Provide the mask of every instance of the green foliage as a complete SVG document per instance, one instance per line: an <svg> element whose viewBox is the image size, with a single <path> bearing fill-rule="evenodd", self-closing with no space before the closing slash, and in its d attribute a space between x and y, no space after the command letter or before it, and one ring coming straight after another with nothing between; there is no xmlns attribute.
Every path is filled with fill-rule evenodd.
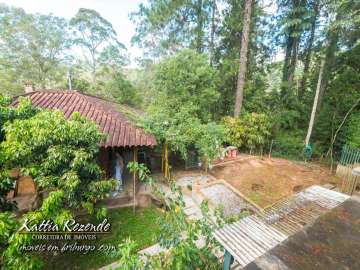
<svg viewBox="0 0 360 270"><path fill-rule="evenodd" d="M128 60L123 51L122 52L123 47L122 46L108 45L108 46L104 48L101 52L99 56L99 61L102 66L106 69L109 70L109 69L114 70L119 70L126 64L128 64Z"/></svg>
<svg viewBox="0 0 360 270"><path fill-rule="evenodd" d="M181 153L183 157L186 157L187 149L192 146L198 148L202 155L212 158L215 156L216 148L222 143L221 139L222 131L221 127L211 122L213 113L212 109L219 96L216 90L217 75L216 71L207 64L204 57L192 51L184 50L176 55L163 61L156 69L154 81L154 89L157 95L150 107L148 116L145 122L145 127L155 134L159 142L166 141L169 145L171 150Z"/></svg>
<svg viewBox="0 0 360 270"><path fill-rule="evenodd" d="M20 234L15 232L8 238L6 244L5 243L6 248L3 254L3 260L2 264L5 269L15 270L16 269L24 270L28 269L35 270L43 268L43 262L39 258L32 254L26 254L26 257L19 248L24 245L28 245L32 243L32 236L29 234ZM26 214L20 219L19 224L23 224L26 219L31 220L35 222L40 222L43 220L53 220L58 224L66 218L70 218L71 217L70 213L65 210L61 210L62 205L64 198L64 191L52 191L49 195L44 201L44 202L40 209L34 212L30 212ZM0 235L3 235L1 230ZM14 231L14 228L11 229Z"/></svg>
<svg viewBox="0 0 360 270"><path fill-rule="evenodd" d="M105 79L107 76L101 77L105 80L98 81L96 88L101 91L100 95L116 102L125 104L138 106L141 101L141 99L132 83L124 77L123 73L117 72L111 75L108 79ZM102 72L106 73L106 69Z"/></svg>
<svg viewBox="0 0 360 270"><path fill-rule="evenodd" d="M8 201L6 198L8 194L11 190L15 188L15 180L10 177L10 173L9 171L1 170L1 167L0 169L0 211L11 211L16 209L16 203Z"/></svg>
<svg viewBox="0 0 360 270"><path fill-rule="evenodd" d="M121 253L130 260L120 260L119 269L160 269L164 270L181 269L220 269L219 261L214 254L219 248L218 244L215 240L212 235L213 230L218 227L213 222L210 217L208 205L205 201L201 206L203 218L195 221L190 221L185 218L184 208L185 204L181 190L172 181L171 188L171 196L166 196L162 190L155 190L155 192L162 200L165 204L167 210L159 220L159 224L160 232L157 236L159 242L161 246L167 249L167 251L154 256L148 256L144 267L139 263L140 259L140 254L134 254L134 244L128 241L121 245ZM198 247L198 241L201 237L205 240L205 246Z"/></svg>
<svg viewBox="0 0 360 270"><path fill-rule="evenodd" d="M138 255L136 254L137 246L135 242L130 240L131 239L127 239L124 243L119 244L119 255L120 259L118 262L121 266L120 268L116 268L116 269L121 270L131 270L142 269L143 263L140 259Z"/></svg>
<svg viewBox="0 0 360 270"><path fill-rule="evenodd" d="M206 159L207 161L211 161L220 156L220 150L222 146L224 139L226 135L225 126L212 122L207 124L201 125L198 130L195 142L195 147L198 151L200 155Z"/></svg>
<svg viewBox="0 0 360 270"><path fill-rule="evenodd" d="M6 168L20 167L23 174L32 176L36 183L38 188L48 190L55 188L59 188L65 191L67 203L70 207L76 207L83 201L89 201L94 202L102 197L104 193L111 188L113 183L110 181L100 181L102 178L102 173L99 166L95 163L95 156L98 150L98 143L103 137L99 132L97 126L79 115L80 114L74 114L69 121L59 112L53 111L50 112L42 111L31 118L23 120L16 120L11 123L7 123L4 128L6 135L6 140L0 144L0 150L3 156L2 161Z"/></svg>
<svg viewBox="0 0 360 270"><path fill-rule="evenodd" d="M115 247L115 250L108 252L96 251L85 254L80 254L76 252L66 253L48 254L44 254L45 262L44 269L48 269L65 270L73 268L75 264L78 270L98 269L104 266L120 260L122 266L121 270L127 265L133 264L137 265L142 263L137 252L156 243L155 237L159 230L157 223L158 218L162 215L162 211L153 205L147 208L137 208L135 215L132 207L119 208L115 209L109 209L107 217L112 226L110 233L97 238L90 243L98 247L102 245ZM90 222L94 224L98 222L95 217L91 216L82 216L80 219L82 223ZM78 240L79 244L89 245L89 240ZM137 262L131 259L137 257Z"/></svg>
<svg viewBox="0 0 360 270"><path fill-rule="evenodd" d="M76 90L77 91L85 93L90 89L91 89L90 83L85 79L81 78L72 78L72 88ZM63 87L66 89L67 87L68 86Z"/></svg>
<svg viewBox="0 0 360 270"><path fill-rule="evenodd" d="M264 146L270 133L272 123L270 119L267 115L263 114L248 113L242 114L239 118L225 117L224 119L224 123L227 129L227 142L237 147L253 150L260 147Z"/></svg>
<svg viewBox="0 0 360 270"><path fill-rule="evenodd" d="M314 132L313 140L319 143L321 148L327 151L332 137L335 131L343 120L349 110L360 96L359 90L360 80L360 46L358 45L348 51L343 52L338 55L334 64L332 67L331 78L328 83L327 91L322 100L322 107L318 114L317 123ZM357 134L353 133L355 137L350 136L352 128L356 128L356 119L353 123L355 117L359 114L359 106L356 106L349 116L337 137L334 147L335 156L339 156L342 146L347 143L348 140L356 142Z"/></svg>
<svg viewBox="0 0 360 270"><path fill-rule="evenodd" d="M360 148L360 114L359 112L353 115L352 115L349 121L348 126L346 137L347 137L347 143L350 147L355 148Z"/></svg>
<svg viewBox="0 0 360 270"><path fill-rule="evenodd" d="M0 48L0 75L5 69L8 78L0 81L0 91L7 93L18 90L26 81L30 81L44 87L47 85L53 85L57 81L59 76L65 76L64 71L59 68L61 62L66 61L66 52L71 44L66 20L52 15L27 14L21 9L9 7L5 5L0 5L0 37L1 41Z"/></svg>
<svg viewBox="0 0 360 270"><path fill-rule="evenodd" d="M63 114L57 111L41 111L30 118L27 113L32 112L30 104L26 101L22 101L17 111L7 115L14 117L27 116L28 118L9 121L4 124L5 139L0 145L1 170L4 175L12 168L20 168L22 174L31 176L37 184L37 194L40 200L44 192L50 192L40 205L40 209L22 216L21 223L27 218L37 221L46 220L51 220L60 225L72 216L72 210L77 210L81 206L87 206L88 211L92 212L93 207L97 200L105 198L108 193L116 187L116 180L103 180L103 174L95 160L98 149L98 143L104 137L99 132L96 125L77 114L73 115L70 120L66 120ZM42 269L42 263L33 255L24 256L19 247L32 241L31 236L26 234L12 234L5 245L3 266L7 269ZM102 208L97 213L99 217L105 214ZM3 187L4 182L8 177L0 179ZM7 231L0 231L0 238Z"/></svg>
<svg viewBox="0 0 360 270"><path fill-rule="evenodd" d="M1 212L0 215L0 233L1 231L0 238L0 252L1 254L3 250L6 246L5 243L7 243L12 234L16 231L17 223L16 219L14 214L10 212Z"/></svg>
<svg viewBox="0 0 360 270"><path fill-rule="evenodd" d="M219 94L217 91L217 84L219 79L217 71L208 65L206 58L202 55L190 50L183 50L174 56L166 59L158 65L155 72L154 85L155 90L159 93L159 98L158 103L167 102L163 105L172 110L169 113L175 112L182 106L187 106L191 108L191 112L202 121L206 122L210 120L213 106L219 98Z"/></svg>
<svg viewBox="0 0 360 270"><path fill-rule="evenodd" d="M251 215L252 214L251 211L247 210L243 210L241 213L227 216L225 217L223 213L223 206L221 205L219 205L216 210L217 210L220 216L224 223L229 224L227 223L232 223L240 220L241 219Z"/></svg>
<svg viewBox="0 0 360 270"><path fill-rule="evenodd" d="M16 107L11 107L11 98L9 97L0 95L0 144L4 139L5 135L3 129L5 123L13 121L17 119L26 119L32 117L38 110L34 108L31 104L30 100L22 98L19 99L19 105ZM13 210L17 207L13 203L6 200L6 197L9 191L14 188L15 184L15 180L10 177L10 173L9 169L5 169L2 161L0 165L0 211L8 211ZM0 153L0 162L3 158L2 152Z"/></svg>
<svg viewBox="0 0 360 270"><path fill-rule="evenodd" d="M139 11L132 13L130 17L137 27L136 34L132 39L132 43L135 43L146 51L145 57L149 57L156 58L178 50L184 48L188 48L195 49L199 52L204 51L207 47L211 46L211 35L209 31L212 14L212 0L167 1L151 0L147 5L139 4Z"/></svg>
<svg viewBox="0 0 360 270"><path fill-rule="evenodd" d="M277 134L277 135L274 139L272 150L272 154L273 156L290 158L291 159L301 159L303 150L304 150L304 138L303 134L299 133L289 132L282 132Z"/></svg>
<svg viewBox="0 0 360 270"><path fill-rule="evenodd" d="M229 0L222 6L221 23L217 28L216 37L219 43L215 48L215 65L221 75L221 80L219 88L221 96L217 105L218 119L224 116L233 114L235 101L235 95L239 65L239 55L241 44L242 26L244 7L245 1ZM274 47L267 42L272 39L273 29L269 14L266 14L264 10L259 3L255 1L252 6L252 12L249 37L246 79L244 91L244 108L248 111L262 112L263 108L268 104L265 100L267 95L267 84L272 83L263 79L270 57L274 52ZM216 2L222 3L220 0Z"/></svg>
<svg viewBox="0 0 360 270"><path fill-rule="evenodd" d="M145 182L147 184L151 186L154 184L154 180L149 169L147 168L145 164L131 161L131 162L128 163L127 167L131 173L135 173L138 174L139 179L141 182Z"/></svg>
<svg viewBox="0 0 360 270"><path fill-rule="evenodd" d="M19 105L16 107L11 107L10 105L12 100L11 97L7 96L0 95L0 130L2 131L4 124L8 121L12 121L16 119L25 119L35 115L38 110L34 107L32 105L30 100L25 98L19 98ZM0 142L1 142L3 138L1 136L0 138Z"/></svg>
<svg viewBox="0 0 360 270"><path fill-rule="evenodd" d="M122 64L125 58L120 51L126 48L117 39L117 35L111 23L105 19L95 10L80 8L78 12L70 21L70 25L75 31L75 36L74 43L86 49L89 54L89 59L86 59L91 69L93 82L95 82L97 69L100 63L103 65L105 64L109 64L117 66ZM101 53L100 49L106 45L106 47Z"/></svg>

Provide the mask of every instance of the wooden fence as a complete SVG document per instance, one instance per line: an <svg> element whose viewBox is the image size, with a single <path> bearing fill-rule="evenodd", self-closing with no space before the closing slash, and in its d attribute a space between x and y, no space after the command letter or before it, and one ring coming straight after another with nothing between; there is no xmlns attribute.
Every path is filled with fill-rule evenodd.
<svg viewBox="0 0 360 270"><path fill-rule="evenodd" d="M336 175L342 178L343 179L341 191L347 194L352 195L360 181L360 177L352 175L352 170L356 167L360 167L360 149L355 149L345 145L342 150L342 152L340 162L337 167Z"/></svg>

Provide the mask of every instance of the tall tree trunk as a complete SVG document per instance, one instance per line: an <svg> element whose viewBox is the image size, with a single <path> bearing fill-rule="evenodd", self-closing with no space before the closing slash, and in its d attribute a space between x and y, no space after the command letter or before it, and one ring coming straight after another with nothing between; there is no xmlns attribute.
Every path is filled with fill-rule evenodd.
<svg viewBox="0 0 360 270"><path fill-rule="evenodd" d="M215 35L215 18L217 6L216 5L216 0L212 0L212 10L211 23L210 46L210 65L213 66L215 47L214 43L215 43L214 39Z"/></svg>
<svg viewBox="0 0 360 270"><path fill-rule="evenodd" d="M303 75L300 86L299 93L299 98L302 98L305 92L306 87L307 85L307 81L309 73L310 63L311 58L312 50L315 34L316 27L317 17L319 13L319 5L318 1L315 1L313 7L314 13L312 17L311 24L310 36L308 42L306 50L306 54L304 62L304 66Z"/></svg>
<svg viewBox="0 0 360 270"><path fill-rule="evenodd" d="M305 141L305 145L309 145L309 143L313 128L315 119L319 98L320 90L322 82L324 69L325 64L325 60L323 59L321 62L318 80L316 90L312 111L310 119L309 124L307 135Z"/></svg>
<svg viewBox="0 0 360 270"><path fill-rule="evenodd" d="M318 110L319 110L321 106L324 93L327 87L335 60L335 54L338 48L338 44L339 36L338 32L334 31L333 31L329 33L328 44L328 45L325 52L325 60L326 64L324 68L323 82L321 86L319 98Z"/></svg>
<svg viewBox="0 0 360 270"><path fill-rule="evenodd" d="M237 84L235 104L234 117L239 117L242 106L243 98L243 94L245 81L245 77L247 65L247 56L249 37L249 33L251 18L252 0L245 0L245 7L243 19L243 25L241 41L240 59Z"/></svg>
<svg viewBox="0 0 360 270"><path fill-rule="evenodd" d="M196 8L197 18L196 37L196 48L197 52L201 53L202 52L203 44L203 26L204 22L203 9L203 0L197 0L197 4Z"/></svg>
<svg viewBox="0 0 360 270"><path fill-rule="evenodd" d="M292 85L292 84L294 80L295 73L298 57L299 39L300 38L294 38L293 42L292 47L291 59L290 66L287 79L288 85Z"/></svg>
<svg viewBox="0 0 360 270"><path fill-rule="evenodd" d="M283 69L283 74L281 92L281 96L285 104L288 99L287 95L292 88L294 80L296 67L298 59L298 51L300 42L300 38L302 31L301 27L298 25L291 25L288 30L288 33L286 43L286 52L284 64ZM305 4L305 0L293 0L288 2L291 7L291 12L287 15L289 20L302 20L304 13L300 10Z"/></svg>
<svg viewBox="0 0 360 270"><path fill-rule="evenodd" d="M95 50L90 50L91 56L91 67L92 77L92 81L94 85L92 86L95 86L96 78L96 63L97 65L95 55Z"/></svg>
<svg viewBox="0 0 360 270"><path fill-rule="evenodd" d="M290 67L291 61L292 51L294 39L289 34L286 44L285 57L283 66L282 77L281 96L282 98L287 95L286 94L288 88L287 79L288 81Z"/></svg>

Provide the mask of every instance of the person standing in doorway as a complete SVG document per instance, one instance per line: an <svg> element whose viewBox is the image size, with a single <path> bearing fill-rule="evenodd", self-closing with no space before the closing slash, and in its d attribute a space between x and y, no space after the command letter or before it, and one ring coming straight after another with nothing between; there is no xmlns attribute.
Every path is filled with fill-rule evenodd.
<svg viewBox="0 0 360 270"><path fill-rule="evenodd" d="M124 160L122 156L119 152L116 152L115 155L116 160L115 161L115 178L118 182L118 186L117 190L120 191L122 191L123 187L123 180L122 178L124 170L125 164L124 165Z"/></svg>

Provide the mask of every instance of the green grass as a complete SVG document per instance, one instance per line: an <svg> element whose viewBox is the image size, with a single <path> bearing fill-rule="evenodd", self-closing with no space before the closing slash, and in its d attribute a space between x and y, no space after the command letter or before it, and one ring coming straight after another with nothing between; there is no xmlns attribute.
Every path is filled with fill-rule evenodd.
<svg viewBox="0 0 360 270"><path fill-rule="evenodd" d="M147 208L141 208L136 210L136 214L134 216L132 208L123 208L108 211L108 218L111 225L111 234L107 235L100 235L97 240L83 242L83 244L100 246L102 244L112 244L116 246L123 240L129 237L137 243L139 250L152 245L155 244L155 237L159 230L157 224L157 220L161 213L155 206ZM97 269L100 267L114 262L118 258L109 256L104 252L94 251L84 255L77 253L68 253L59 255L54 257L53 254L47 254L49 255L46 259L46 265L45 269L88 269ZM68 243L74 243L72 241Z"/></svg>

